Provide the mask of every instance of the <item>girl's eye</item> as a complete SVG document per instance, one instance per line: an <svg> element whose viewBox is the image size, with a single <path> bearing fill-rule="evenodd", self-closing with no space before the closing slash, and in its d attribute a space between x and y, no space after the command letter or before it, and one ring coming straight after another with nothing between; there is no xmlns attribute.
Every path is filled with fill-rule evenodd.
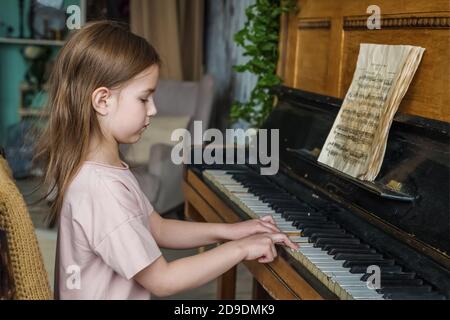
<svg viewBox="0 0 450 320"><path fill-rule="evenodd" d="M141 102L146 103L148 102L148 99L141 99L140 98Z"/></svg>

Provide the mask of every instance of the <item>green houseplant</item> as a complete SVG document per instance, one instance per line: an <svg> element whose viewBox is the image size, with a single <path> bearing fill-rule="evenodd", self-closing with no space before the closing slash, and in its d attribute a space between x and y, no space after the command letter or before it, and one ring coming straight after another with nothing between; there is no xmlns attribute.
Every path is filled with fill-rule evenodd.
<svg viewBox="0 0 450 320"><path fill-rule="evenodd" d="M248 62L242 65L234 66L234 70L238 72L249 72L257 75L257 82L250 96L249 101L243 102L235 101L232 106L230 117L232 121L243 120L249 123L250 126L256 127L260 127L272 109L274 98L270 91L272 87L280 84L281 80L276 74L276 70L278 58L278 47L280 27L280 18L283 12L287 13L295 8L295 0L256 0L254 4L250 5L246 10L246 14L247 20L243 29L238 32L234 35L234 41L240 46L244 48L244 56L249 57Z"/></svg>

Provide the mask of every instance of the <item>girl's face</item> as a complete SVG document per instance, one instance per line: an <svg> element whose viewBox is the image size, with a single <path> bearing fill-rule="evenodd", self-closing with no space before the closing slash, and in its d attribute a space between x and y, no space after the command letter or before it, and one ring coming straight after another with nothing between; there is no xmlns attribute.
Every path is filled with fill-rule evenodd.
<svg viewBox="0 0 450 320"><path fill-rule="evenodd" d="M120 89L111 91L112 93L108 100L108 116L103 123L106 127L108 133L113 136L118 143L127 144L131 144L136 142L140 139L141 135L149 125L151 117L155 116L157 112L153 99L157 84L159 75L159 66L153 65L139 74Z"/></svg>

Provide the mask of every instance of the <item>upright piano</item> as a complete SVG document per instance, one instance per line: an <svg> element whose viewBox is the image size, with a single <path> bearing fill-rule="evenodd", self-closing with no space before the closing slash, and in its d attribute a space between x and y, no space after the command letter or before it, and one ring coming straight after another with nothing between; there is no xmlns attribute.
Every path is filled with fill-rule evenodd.
<svg viewBox="0 0 450 320"><path fill-rule="evenodd" d="M249 269L258 268L265 270L255 272L261 277L262 285L275 297L279 297L273 284L268 283L260 272L269 272L291 293L299 298L412 299L450 299L450 212L449 208L450 138L450 124L417 117L398 115L393 123L381 172L375 182L363 182L317 163L318 151L323 145L341 104L341 100L289 88L279 88L279 102L263 127L280 130L280 168L278 174L271 176L261 176L259 165L189 165L184 186L186 198L186 214L198 220L198 215L202 215L204 220L231 222L259 217L269 214L273 215L281 230L291 235L291 239L301 245L298 253L286 248L279 248L280 258L286 262L265 266L252 263ZM381 273L381 289L368 289L368 266L379 265ZM284 267L297 274L299 279L286 278ZM300 285L308 286L303 293Z"/></svg>
<svg viewBox="0 0 450 320"><path fill-rule="evenodd" d="M254 297L271 297L277 299L424 299L441 300L450 298L450 105L448 59L450 52L450 13L448 1L416 1L407 7L399 1L378 1L382 11L381 30L366 29L368 1L298 0L299 13L283 17L280 47L280 61L278 73L283 79L284 85L274 89L277 103L262 128L280 130L279 172L272 176L260 176L260 166L252 164L232 165L215 165L193 164L187 166L183 183L186 216L192 220L230 223L272 214L280 228L301 246L299 251L278 247L279 256L272 263L262 264L253 261L243 262L255 278ZM351 80L360 42L420 45L426 49L422 62L393 122L381 171L374 182L361 181L318 163L317 159L335 119ZM219 298L233 299L235 294L236 268L219 278ZM381 276L379 286L369 284L377 270Z"/></svg>

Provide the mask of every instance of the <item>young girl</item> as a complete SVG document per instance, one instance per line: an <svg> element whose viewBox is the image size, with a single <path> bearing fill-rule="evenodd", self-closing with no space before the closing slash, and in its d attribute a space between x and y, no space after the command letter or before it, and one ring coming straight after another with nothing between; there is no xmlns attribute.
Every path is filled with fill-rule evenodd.
<svg viewBox="0 0 450 320"><path fill-rule="evenodd" d="M200 286L216 278L241 261L257 259L262 263L271 262L277 254L274 244L281 243L295 249L295 245L276 227L271 217L232 224L197 223L164 219L155 211L142 191L127 164L120 159L118 145L136 143L156 112L153 95L157 87L160 62L157 52L144 39L129 32L126 27L116 23L103 21L89 24L73 34L60 52L50 78L49 103L51 110L48 126L40 141L36 158L45 161L45 181L53 186L56 194L51 213L52 222L59 221L55 295L59 299L150 299L150 292L162 297ZM159 248L194 248L222 241L229 241L204 253L170 262L166 261Z"/></svg>

